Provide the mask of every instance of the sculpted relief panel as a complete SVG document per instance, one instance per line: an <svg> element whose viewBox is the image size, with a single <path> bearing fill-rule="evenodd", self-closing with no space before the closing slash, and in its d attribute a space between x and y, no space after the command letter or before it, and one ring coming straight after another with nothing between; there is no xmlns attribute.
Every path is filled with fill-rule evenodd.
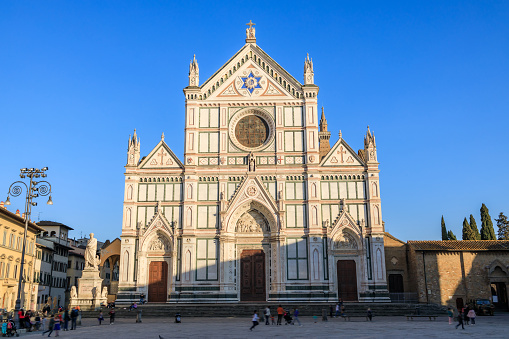
<svg viewBox="0 0 509 339"><path fill-rule="evenodd" d="M358 247L357 242L352 235L348 234L348 233L344 231L334 238L334 249L339 250L346 250L357 249Z"/></svg>
<svg viewBox="0 0 509 339"><path fill-rule="evenodd" d="M148 249L149 251L153 251L162 252L160 251L168 252L171 250L171 246L167 238L161 235L158 235L150 244Z"/></svg>
<svg viewBox="0 0 509 339"><path fill-rule="evenodd" d="M236 227L236 232L242 233L269 232L269 224L265 218L262 214L255 210L250 210L242 215L237 222Z"/></svg>

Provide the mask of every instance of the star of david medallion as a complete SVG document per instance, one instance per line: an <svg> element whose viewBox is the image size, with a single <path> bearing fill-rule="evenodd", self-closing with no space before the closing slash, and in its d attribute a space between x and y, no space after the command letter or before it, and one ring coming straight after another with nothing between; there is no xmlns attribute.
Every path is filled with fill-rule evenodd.
<svg viewBox="0 0 509 339"><path fill-rule="evenodd" d="M260 88L261 88L260 83L260 81L261 77L255 77L253 73L251 71L250 74L246 77L241 77L243 84L241 88L246 89L248 90L251 95L255 89Z"/></svg>
<svg viewBox="0 0 509 339"><path fill-rule="evenodd" d="M256 194L257 190L255 186L251 186L247 188L247 192L249 196L254 196Z"/></svg>

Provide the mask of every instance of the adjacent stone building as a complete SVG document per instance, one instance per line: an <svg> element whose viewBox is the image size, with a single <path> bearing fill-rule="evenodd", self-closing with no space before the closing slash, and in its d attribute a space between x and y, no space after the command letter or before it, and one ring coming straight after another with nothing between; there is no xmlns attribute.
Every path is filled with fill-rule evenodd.
<svg viewBox="0 0 509 339"><path fill-rule="evenodd" d="M119 275L120 263L120 258L121 242L119 238L117 238L111 242L106 241L103 246L100 250L100 276L103 280L103 286L106 286L108 291L108 302L114 301L118 292Z"/></svg>
<svg viewBox="0 0 509 339"><path fill-rule="evenodd" d="M150 302L324 301L333 302L340 298L351 301L388 301L384 252L384 235L376 144L374 135L368 128L361 151L355 152L340 134L332 147L323 109L319 120L318 96L319 88L314 82L313 62L308 56L304 61L304 83L299 82L257 45L254 24L249 23L244 46L205 82L200 83L198 62L194 56L189 66L189 85L185 89L185 145L183 162L174 154L164 138L142 159L137 131L129 138L121 241L118 303L136 301L143 293Z"/></svg>
<svg viewBox="0 0 509 339"><path fill-rule="evenodd" d="M409 241L405 243L386 233L385 242L388 287L392 300L396 301L401 293L415 294L415 302L446 305L460 308L473 299L490 299L498 309L505 309L509 308L507 292L509 285L509 241L494 240L464 241Z"/></svg>

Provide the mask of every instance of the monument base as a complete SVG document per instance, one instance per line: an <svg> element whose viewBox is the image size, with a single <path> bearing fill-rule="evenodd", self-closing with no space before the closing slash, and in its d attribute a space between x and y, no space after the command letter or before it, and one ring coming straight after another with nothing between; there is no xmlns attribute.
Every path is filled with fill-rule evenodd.
<svg viewBox="0 0 509 339"><path fill-rule="evenodd" d="M82 277L78 279L78 290L76 295L72 295L72 290L69 306L70 308L79 306L83 310L94 310L102 306L107 306L107 289L102 290L102 285L103 279L100 278L98 269L90 268L85 268L82 273Z"/></svg>

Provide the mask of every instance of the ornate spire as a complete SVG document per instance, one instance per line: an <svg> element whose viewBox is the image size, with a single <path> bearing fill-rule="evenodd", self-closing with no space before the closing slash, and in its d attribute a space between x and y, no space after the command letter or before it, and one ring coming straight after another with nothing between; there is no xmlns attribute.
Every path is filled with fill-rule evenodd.
<svg viewBox="0 0 509 339"><path fill-rule="evenodd" d="M246 43L256 43L255 30L256 29L252 26L257 25L254 23L252 23L251 19L250 22L245 25L249 26L250 27L246 29Z"/></svg>
<svg viewBox="0 0 509 339"><path fill-rule="evenodd" d="M138 137L137 136L136 129L134 129L134 133L131 139L131 135L129 135L128 150L128 160L127 165L130 166L136 166L138 163L140 156L140 141Z"/></svg>
<svg viewBox="0 0 509 339"><path fill-rule="evenodd" d="M189 86L199 86L199 69L195 54L194 56L193 54L193 58L190 62L189 71Z"/></svg>
<svg viewBox="0 0 509 339"><path fill-rule="evenodd" d="M364 151L365 161L369 163L370 162L376 162L377 160L377 156L376 143L374 133L371 132L369 127L368 125L366 135L364 138Z"/></svg>
<svg viewBox="0 0 509 339"><path fill-rule="evenodd" d="M161 140L164 141L165 136L164 133L164 131L161 136Z"/></svg>
<svg viewBox="0 0 509 339"><path fill-rule="evenodd" d="M322 113L319 126L320 128L318 135L319 137L319 146L320 162L326 154L330 151L330 143L329 141L331 134L327 129L327 121L325 117L323 105L322 108Z"/></svg>
<svg viewBox="0 0 509 339"><path fill-rule="evenodd" d="M327 130L327 121L324 114L324 109L322 105L322 112L319 126L320 128L320 132L326 132Z"/></svg>
<svg viewBox="0 0 509 339"><path fill-rule="evenodd" d="M313 63L312 59L309 58L309 54L308 52L307 57L305 60L304 69L304 83L305 85L310 84L314 84L314 78Z"/></svg>

